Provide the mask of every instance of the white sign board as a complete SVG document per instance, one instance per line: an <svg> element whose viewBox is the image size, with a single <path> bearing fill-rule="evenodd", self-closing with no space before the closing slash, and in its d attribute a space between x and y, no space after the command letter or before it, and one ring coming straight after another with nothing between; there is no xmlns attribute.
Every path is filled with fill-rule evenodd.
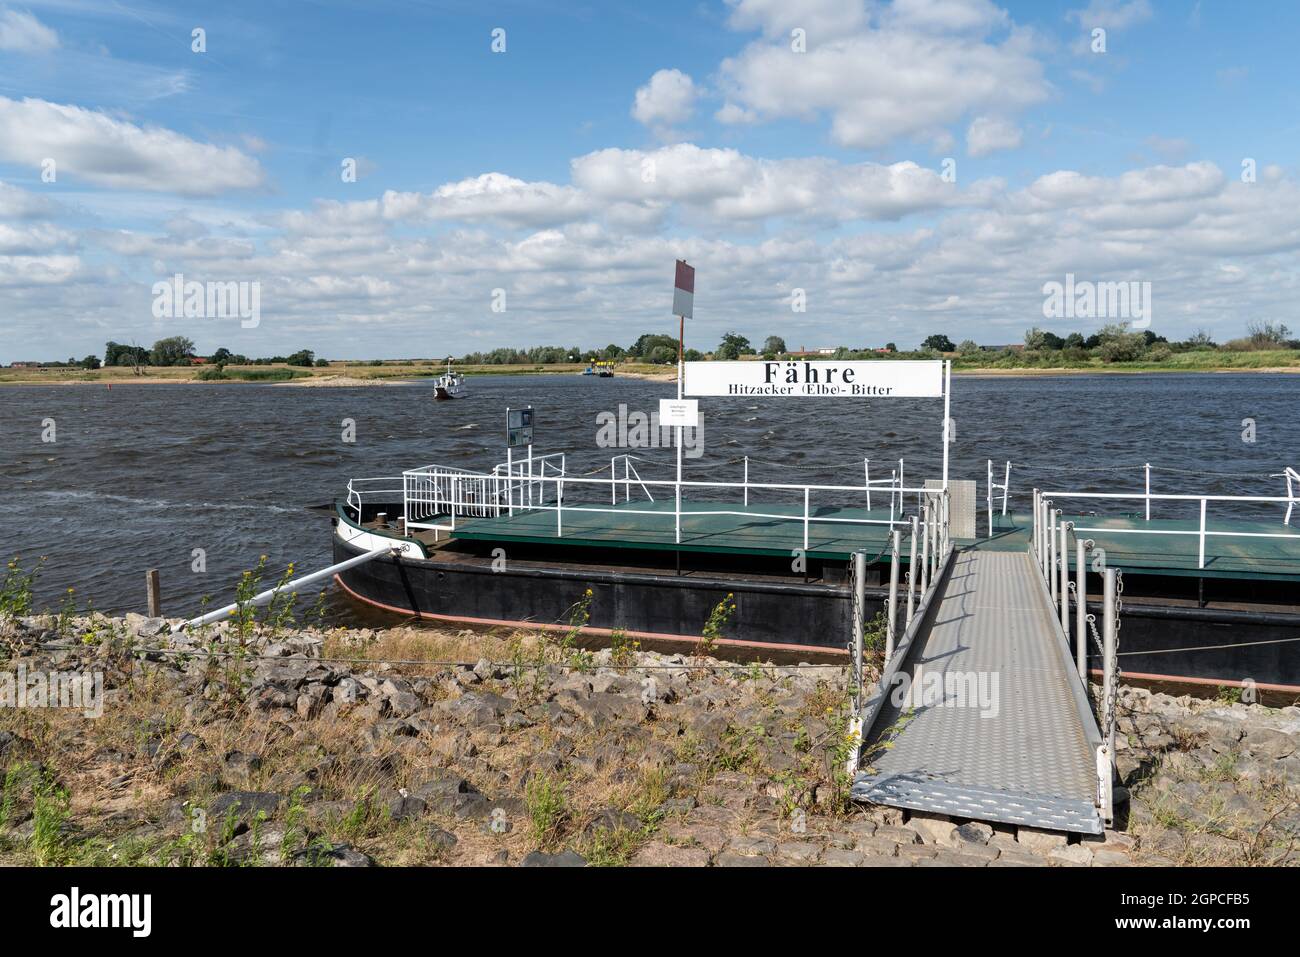
<svg viewBox="0 0 1300 957"><path fill-rule="evenodd" d="M697 427L699 418L698 411L698 400L692 399L661 399L659 403L659 426L668 426Z"/></svg>
<svg viewBox="0 0 1300 957"><path fill-rule="evenodd" d="M699 396L726 396L749 397L769 396L878 398L885 397L942 397L944 393L944 364L942 360L891 360L835 361L778 360L774 361L713 361L685 363L684 394Z"/></svg>

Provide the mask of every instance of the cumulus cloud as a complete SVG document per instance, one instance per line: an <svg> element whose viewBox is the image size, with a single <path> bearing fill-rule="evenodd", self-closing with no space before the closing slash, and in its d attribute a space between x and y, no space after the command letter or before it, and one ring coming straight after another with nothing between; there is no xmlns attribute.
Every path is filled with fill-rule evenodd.
<svg viewBox="0 0 1300 957"><path fill-rule="evenodd" d="M947 137L946 126L974 114L1008 115L1044 99L1049 91L1032 33L1009 26L1006 14L985 0L899 0L870 14L862 4L839 5L847 11L827 4L739 4L732 14L733 26L759 25L770 39L752 42L737 56L724 60L719 71L726 104L717 119L727 122L830 116L833 140L845 146L874 149L903 138L940 143ZM804 20L822 24L820 31L808 28L806 53L794 51L784 34Z"/></svg>
<svg viewBox="0 0 1300 957"><path fill-rule="evenodd" d="M976 118L970 125L967 132L967 151L971 156L980 157L1002 150L1018 148L1023 140L1021 130L1013 123L1003 118L982 116Z"/></svg>
<svg viewBox="0 0 1300 957"><path fill-rule="evenodd" d="M31 13L4 9L0 9L0 50L21 53L46 53L59 47L60 43L56 32L43 24Z"/></svg>
<svg viewBox="0 0 1300 957"><path fill-rule="evenodd" d="M30 98L19 101L0 96L0 159L37 168L47 159L54 159L58 173L102 186L173 193L188 196L210 196L232 190L261 186L266 178L259 162L238 149L202 143L174 131L159 127L142 127L97 111Z"/></svg>
<svg viewBox="0 0 1300 957"><path fill-rule="evenodd" d="M691 118L698 92L691 77L676 69L661 69L652 75L648 83L637 89L631 114L637 121L649 127L667 128L685 123Z"/></svg>
<svg viewBox="0 0 1300 957"><path fill-rule="evenodd" d="M1098 27L1110 30L1121 30L1153 18L1153 13L1148 0L1092 0L1087 7L1068 11L1066 15L1068 19L1077 22L1080 26L1088 29Z"/></svg>
<svg viewBox="0 0 1300 957"><path fill-rule="evenodd" d="M913 213L972 202L978 191L962 194L936 172L911 162L845 164L822 158L758 159L731 149L708 149L689 144L679 144L652 151L606 149L573 160L573 182L596 198L628 202L675 202L718 223L740 223L779 217L824 221L869 220L895 220Z"/></svg>

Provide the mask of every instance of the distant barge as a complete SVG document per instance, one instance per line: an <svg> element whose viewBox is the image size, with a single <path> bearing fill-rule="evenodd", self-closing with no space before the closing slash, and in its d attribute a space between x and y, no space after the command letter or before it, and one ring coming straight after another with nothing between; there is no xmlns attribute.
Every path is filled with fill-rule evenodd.
<svg viewBox="0 0 1300 957"><path fill-rule="evenodd" d="M596 637L618 630L648 646L693 648L711 611L730 593L736 608L718 642L739 655L817 657L846 656L851 645L853 591L846 570L855 551L866 553L868 621L883 609L888 589L888 541L892 528L906 531L918 504L939 487L906 488L900 461L887 478L864 477L854 486L750 482L747 458L742 482L642 480L633 455L619 455L594 473L571 474L562 454L513 460L483 472L434 465L379 479L355 479L334 507L334 560L340 562L389 543L405 550L347 570L335 580L355 599L401 615L481 625L568 631L571 613L588 588L592 598L584 631ZM1127 678L1300 693L1300 530L1290 524L1300 478L1292 469L1285 496L1152 495L1148 492L1050 492L1052 500L1078 508L1061 517L1088 539L1090 563L1099 560L1124 572L1120 667ZM951 538L957 548L1025 552L1030 547L1031 515L1006 512L989 471L986 515L977 514L975 481L951 482ZM1278 510L1278 519L1206 519L1206 506ZM1200 506L1200 519L1147 518L1152 502L1173 509ZM1114 515L1085 512L1099 500L1111 501ZM1088 668L1100 674L1099 654L1090 648ZM1120 511L1146 501L1140 516Z"/></svg>

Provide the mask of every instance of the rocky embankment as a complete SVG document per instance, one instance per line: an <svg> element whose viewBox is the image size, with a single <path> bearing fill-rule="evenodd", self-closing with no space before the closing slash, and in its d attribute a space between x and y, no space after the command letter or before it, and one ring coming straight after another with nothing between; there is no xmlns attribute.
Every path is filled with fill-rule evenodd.
<svg viewBox="0 0 1300 957"><path fill-rule="evenodd" d="M921 816L849 803L843 764L848 744L846 674L829 666L740 666L704 656L665 656L623 647L590 652L534 635L491 636L401 628L378 632L247 625L241 638L233 622L200 634L173 634L167 621L130 616L125 619L35 617L0 623L0 672L32 678L76 672L102 676L102 715L91 707L0 707L0 863L219 865L674 865L691 866L1122 865L1149 863L1297 863L1300 828L1300 711L1196 701L1124 689L1119 737L1121 815L1115 831L1080 844L1057 834Z"/></svg>

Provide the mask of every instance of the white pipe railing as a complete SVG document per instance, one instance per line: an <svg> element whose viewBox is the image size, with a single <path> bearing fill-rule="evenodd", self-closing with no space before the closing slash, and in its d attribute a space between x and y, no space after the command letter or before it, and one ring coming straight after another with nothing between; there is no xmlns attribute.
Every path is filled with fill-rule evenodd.
<svg viewBox="0 0 1300 957"><path fill-rule="evenodd" d="M1206 540L1211 537L1238 538L1267 538L1296 539L1300 536L1293 532L1280 532L1276 533L1212 530L1207 527L1207 505L1211 502L1258 503L1289 503L1295 501L1289 496L1256 496L1179 493L1130 493L1055 491L1042 491L1039 496L1051 499L1132 500L1189 502L1199 502L1199 521L1197 529L1124 528L1076 526L1076 531L1119 535L1128 534L1151 535L1196 536L1198 540L1198 568L1205 568Z"/></svg>
<svg viewBox="0 0 1300 957"><path fill-rule="evenodd" d="M422 527L454 530L456 517L501 514L501 476L429 466L403 473L406 480L406 511L408 527ZM694 516L732 516L798 522L802 525L804 548L809 546L811 524L880 525L890 527L903 524L903 517L884 519L813 515L811 494L830 492L861 492L862 486L745 482L744 489L802 493L803 506L799 514L717 508L691 510L687 514ZM566 484L582 487L607 485L608 479L538 474L528 479L530 483L556 486L556 504L546 504L544 495L527 507L534 510L553 510L557 512L557 534L562 532L563 512L667 515L663 510L602 507L593 504L564 505L561 493ZM676 540L680 543L681 492L687 489L734 489L742 487L740 483L724 481L638 479L649 497L653 488L673 489L678 497L674 512L676 520ZM927 545L938 528L940 517L935 511L939 497L935 489L897 487L899 496L915 491L919 499L934 498L924 529ZM423 519L442 514L450 515L451 526L426 523ZM507 488L507 509L514 497Z"/></svg>

